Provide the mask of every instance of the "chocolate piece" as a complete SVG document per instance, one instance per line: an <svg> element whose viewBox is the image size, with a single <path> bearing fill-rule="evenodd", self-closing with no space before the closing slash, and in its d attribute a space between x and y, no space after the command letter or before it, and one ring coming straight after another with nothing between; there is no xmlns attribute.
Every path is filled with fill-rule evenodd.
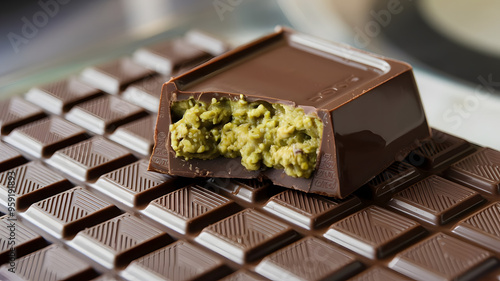
<svg viewBox="0 0 500 281"><path fill-rule="evenodd" d="M45 240L38 234L17 221L17 219L9 216L2 216L0 219L0 263L7 263L13 254L18 258L46 246Z"/></svg>
<svg viewBox="0 0 500 281"><path fill-rule="evenodd" d="M76 234L79 231L119 214L119 210L113 205L97 197L81 187L76 187L67 191L58 194L39 202L28 209L24 215L32 223L43 229L52 235L59 238L65 237L66 238Z"/></svg>
<svg viewBox="0 0 500 281"><path fill-rule="evenodd" d="M132 281L140 281L147 280L152 281L175 280L215 280L221 277L225 274L223 263L221 259L203 250L201 250L187 242L181 240L151 253L134 261L122 272L122 276L126 279Z"/></svg>
<svg viewBox="0 0 500 281"><path fill-rule="evenodd" d="M491 253L478 247L467 244L455 238L442 233L438 233L407 249L400 253L390 262L389 266L393 269L413 279L429 281L436 280L472 280L478 277L487 270L495 266L499 263L493 258Z"/></svg>
<svg viewBox="0 0 500 281"><path fill-rule="evenodd" d="M404 162L396 161L384 171L376 176L366 184L366 188L360 192L360 195L369 195L370 199L374 198L378 198L380 200L386 200L394 194L398 192L403 188L407 187L407 183L418 177L420 175L416 168Z"/></svg>
<svg viewBox="0 0 500 281"><path fill-rule="evenodd" d="M450 220L484 201L484 199L476 192L438 176L433 175L421 181L394 195L388 204L394 208L417 218L437 225L444 224Z"/></svg>
<svg viewBox="0 0 500 281"><path fill-rule="evenodd" d="M213 56L217 56L222 54L230 49L230 47L224 40L206 32L200 30L192 29L185 34L186 41L190 44L213 55Z"/></svg>
<svg viewBox="0 0 500 281"><path fill-rule="evenodd" d="M311 194L307 194L303 192L292 190L286 190L270 198L264 209L278 216L304 228L311 230L321 227L335 219L353 211L362 204L358 197L352 196L342 200L334 199L328 199L322 196Z"/></svg>
<svg viewBox="0 0 500 281"><path fill-rule="evenodd" d="M223 197L217 194L198 186L187 186L163 196L151 202L149 206L144 210L144 214L182 234L191 233L200 230L210 224L230 215L235 212L237 205L231 200Z"/></svg>
<svg viewBox="0 0 500 281"><path fill-rule="evenodd" d="M247 209L209 226L205 228L194 240L202 245L236 262L241 264L252 261L290 241L296 236L291 227L287 225L251 209Z"/></svg>
<svg viewBox="0 0 500 281"><path fill-rule="evenodd" d="M304 191L344 198L390 165L397 158L401 159L417 146L417 141L429 138L430 134L410 66L401 62L381 58L349 47L329 43L284 30L280 31L223 55L185 74L170 80L163 88L155 138L155 147L150 162L150 169L175 175L186 176L253 178L270 178L275 184ZM170 110L171 103L192 98L209 103L212 98L238 100L242 93L249 102L263 101L301 107L309 114L318 116L323 123L323 134L314 174L309 178L297 178L286 175L282 170L271 169L252 171L246 170L240 163L240 158L229 159L219 158L208 160L176 158L170 143L169 126L174 122Z"/></svg>
<svg viewBox="0 0 500 281"><path fill-rule="evenodd" d="M58 245L51 245L33 253L15 260L15 273L9 270L10 264L5 264L0 269L0 280L10 280L14 281L29 280L41 280L45 281L60 280L70 281L85 280L89 280L97 275L95 271L86 263L71 254Z"/></svg>
<svg viewBox="0 0 500 281"><path fill-rule="evenodd" d="M115 132L108 136L110 139L126 147L144 155L150 155L154 144L154 139L153 139L156 120L154 116L150 115L129 123L121 126L116 129Z"/></svg>
<svg viewBox="0 0 500 281"><path fill-rule="evenodd" d="M145 223L132 215L126 213L117 217L79 232L71 242L71 246L108 268L112 268L124 266L133 260L165 245L171 241L171 238L165 233Z"/></svg>
<svg viewBox="0 0 500 281"><path fill-rule="evenodd" d="M208 180L204 186L215 191L215 192L223 194L227 196L241 199L247 202L255 203L261 200L264 200L277 193L281 191L282 189L278 187L274 186L268 181L261 181L254 179L237 179L217 178L213 178Z"/></svg>
<svg viewBox="0 0 500 281"><path fill-rule="evenodd" d="M90 139L65 148L56 152L47 162L54 167L78 179L83 181L95 178L103 174L133 162L135 158L129 151L100 136L96 136Z"/></svg>
<svg viewBox="0 0 500 281"><path fill-rule="evenodd" d="M54 153L55 151L83 140L87 138L86 132L84 130L77 126L56 116L51 116L14 129L5 139L6 142L26 152L39 158L42 157L48 157Z"/></svg>
<svg viewBox="0 0 500 281"><path fill-rule="evenodd" d="M18 211L23 211L31 205L36 202L63 191L71 188L72 184L65 178L49 169L40 162L31 162L4 172L0 174L0 203L8 209L9 203L15 203L14 208Z"/></svg>
<svg viewBox="0 0 500 281"><path fill-rule="evenodd" d="M500 152L489 148L482 148L475 153L470 155L454 164L446 171L446 176L451 179L459 182L469 187L493 194L500 195Z"/></svg>
<svg viewBox="0 0 500 281"><path fill-rule="evenodd" d="M0 134L8 134L12 130L17 127L42 118L45 116L44 112L38 107L18 97L14 97L8 100L0 101Z"/></svg>
<svg viewBox="0 0 500 281"><path fill-rule="evenodd" d="M169 77L160 75L154 75L152 76L132 84L126 88L126 89L122 94L122 98L127 101L134 104L142 107L152 112L157 112L159 107L161 91L163 84L170 79Z"/></svg>
<svg viewBox="0 0 500 281"><path fill-rule="evenodd" d="M55 114L61 114L68 111L72 107L77 104L96 97L102 94L101 91L86 84L75 78L67 79L48 84L33 88L25 95L25 99L40 106L44 109Z"/></svg>
<svg viewBox="0 0 500 281"><path fill-rule="evenodd" d="M374 267L369 268L371 269L366 270L352 278L348 280L350 281L411 281L411 279L407 278L393 271L383 267L376 266Z"/></svg>
<svg viewBox="0 0 500 281"><path fill-rule="evenodd" d="M467 141L434 129L432 129L432 138L423 142L420 146L409 154L407 158L408 162L414 166L428 170L436 168L448 160L452 160L471 149L471 145Z"/></svg>
<svg viewBox="0 0 500 281"><path fill-rule="evenodd" d="M152 46L139 49L134 54L134 60L144 66L148 68L164 75L170 75L178 69L185 65L191 66L192 67L211 58L213 56L195 46L194 46L184 39L178 37L178 39L166 41Z"/></svg>
<svg viewBox="0 0 500 281"><path fill-rule="evenodd" d="M83 81L96 88L108 93L117 95L121 91L125 89L130 84L153 74L154 72L140 65L128 58L123 58L96 66L87 68L81 73L80 78Z"/></svg>
<svg viewBox="0 0 500 281"><path fill-rule="evenodd" d="M147 161L143 159L126 166L113 171L101 176L93 187L105 194L119 201L123 204L130 207L142 206L150 201L163 195L173 189L176 178L171 176L166 175L153 172L147 171Z"/></svg>
<svg viewBox="0 0 500 281"><path fill-rule="evenodd" d="M325 280L329 279L342 280L347 278L361 269L362 264L349 254L315 237L307 237L279 250L263 259L255 269L258 273L272 280Z"/></svg>
<svg viewBox="0 0 500 281"><path fill-rule="evenodd" d="M137 119L147 114L139 107L122 100L120 98L113 96L107 95L102 97L91 100L74 107L65 117L70 121L87 129L88 130L98 134L103 134L106 132L111 132L115 130L115 128L121 125Z"/></svg>
<svg viewBox="0 0 500 281"><path fill-rule="evenodd" d="M0 142L0 172L10 169L14 167L22 164L26 162L26 159L18 152L17 151L6 144L2 142Z"/></svg>
<svg viewBox="0 0 500 281"><path fill-rule="evenodd" d="M383 258L421 237L425 234L425 230L421 225L414 221L386 210L377 206L371 206L333 224L323 236L359 254L372 259L378 259Z"/></svg>
<svg viewBox="0 0 500 281"><path fill-rule="evenodd" d="M488 248L500 253L500 202L496 202L472 215L458 223L453 232Z"/></svg>

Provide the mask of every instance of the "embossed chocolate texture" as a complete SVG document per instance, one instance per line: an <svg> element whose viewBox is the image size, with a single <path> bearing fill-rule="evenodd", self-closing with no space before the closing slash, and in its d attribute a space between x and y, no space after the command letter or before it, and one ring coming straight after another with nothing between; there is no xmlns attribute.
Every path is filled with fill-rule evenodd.
<svg viewBox="0 0 500 281"><path fill-rule="evenodd" d="M304 191L342 198L347 196L386 168L398 158L402 159L420 142L431 137L414 80L411 67L405 63L376 56L348 47L325 42L286 30L281 29L275 33L220 56L166 83L163 88L156 129L154 150L150 162L150 169L179 176L202 177L269 178L274 184ZM176 155L172 148L169 127L175 120L170 106L176 102L192 99L208 103L214 98L219 99L224 98L234 101L239 100L241 94L249 102L263 101L273 104L281 104L303 109L306 114L317 116L323 122L323 130L313 173L309 178L298 178L285 174L282 169L248 170L240 164L241 158L217 158L209 160L194 159L186 160ZM403 115L405 122L398 122Z"/></svg>

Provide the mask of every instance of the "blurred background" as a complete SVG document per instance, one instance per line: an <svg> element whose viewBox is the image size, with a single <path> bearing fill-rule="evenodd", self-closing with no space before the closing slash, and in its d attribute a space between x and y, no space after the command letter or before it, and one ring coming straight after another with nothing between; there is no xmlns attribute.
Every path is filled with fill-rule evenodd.
<svg viewBox="0 0 500 281"><path fill-rule="evenodd" d="M342 42L383 55L404 60L412 64L430 125L434 127L484 146L500 149L500 39L498 32L500 28L500 0L467 1L463 0L363 0L357 1L323 0L153 0L134 1L130 0L88 1L62 0L18 1L6 0L0 6L0 99L24 93L32 86L56 80L77 73L87 66L131 53L139 47L181 35L192 28L203 30L226 40L234 47L273 31L276 25L289 26L297 30L330 40Z"/></svg>

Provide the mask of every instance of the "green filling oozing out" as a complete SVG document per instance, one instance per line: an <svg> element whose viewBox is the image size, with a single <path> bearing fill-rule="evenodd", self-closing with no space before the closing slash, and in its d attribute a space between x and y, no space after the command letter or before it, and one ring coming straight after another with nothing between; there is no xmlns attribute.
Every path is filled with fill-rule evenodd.
<svg viewBox="0 0 500 281"><path fill-rule="evenodd" d="M306 115L303 109L280 104L274 104L263 101L249 102L241 95L239 100L233 101L226 98L217 99L213 98L210 104L192 99L174 102L171 107L172 118L175 123L170 125L171 139L171 145L176 153L176 157L182 157L187 160L192 159L213 159L221 156L229 158L242 157L241 163L247 170L259 170L262 164L270 168L283 169L287 175L295 177L309 178L314 170L323 129L322 121L316 116Z"/></svg>

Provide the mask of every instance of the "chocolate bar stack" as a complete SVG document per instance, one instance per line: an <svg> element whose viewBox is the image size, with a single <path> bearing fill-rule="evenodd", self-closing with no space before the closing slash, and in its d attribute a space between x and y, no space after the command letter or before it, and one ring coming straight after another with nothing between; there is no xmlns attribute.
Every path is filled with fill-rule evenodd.
<svg viewBox="0 0 500 281"><path fill-rule="evenodd" d="M443 132L428 128L410 67L406 64L284 30L280 30L246 46L233 50L197 67L199 63L226 51L225 43L200 32L191 32L182 37L138 50L133 56L87 68L78 76L38 86L22 96L0 101L0 209L3 213L0 231L0 280L413 280L500 280L500 152L473 144ZM311 178L293 178L276 169L248 171L236 159L187 160L176 157L169 148L170 102L189 98L210 99L217 94L231 99L242 94L249 99L292 105L321 118L324 128L315 171Z"/></svg>

